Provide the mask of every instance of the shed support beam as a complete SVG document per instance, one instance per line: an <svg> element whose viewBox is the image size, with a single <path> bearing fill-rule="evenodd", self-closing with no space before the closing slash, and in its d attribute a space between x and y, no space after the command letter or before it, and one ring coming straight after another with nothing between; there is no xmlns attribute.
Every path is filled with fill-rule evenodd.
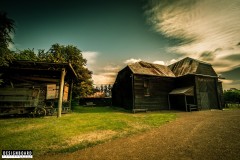
<svg viewBox="0 0 240 160"><path fill-rule="evenodd" d="M187 102L186 95L184 95L185 104L186 112L188 111L187 106Z"/></svg>
<svg viewBox="0 0 240 160"><path fill-rule="evenodd" d="M168 100L169 110L171 110L170 97L168 93Z"/></svg>
<svg viewBox="0 0 240 160"><path fill-rule="evenodd" d="M66 73L65 68L62 68L61 76L59 89L59 93L58 106L58 112L57 116L58 118L61 117L62 107L63 93L64 83L65 75Z"/></svg>

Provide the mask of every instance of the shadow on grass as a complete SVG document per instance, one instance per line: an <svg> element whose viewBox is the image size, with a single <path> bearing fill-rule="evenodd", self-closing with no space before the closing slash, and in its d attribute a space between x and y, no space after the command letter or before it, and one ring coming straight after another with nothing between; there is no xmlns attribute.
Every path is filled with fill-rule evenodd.
<svg viewBox="0 0 240 160"><path fill-rule="evenodd" d="M16 114L14 115L2 115L1 114L0 119L10 119L23 118L34 118L32 117L27 114ZM38 118L39 118L39 117L38 116ZM41 118L42 118L42 117L41 116Z"/></svg>

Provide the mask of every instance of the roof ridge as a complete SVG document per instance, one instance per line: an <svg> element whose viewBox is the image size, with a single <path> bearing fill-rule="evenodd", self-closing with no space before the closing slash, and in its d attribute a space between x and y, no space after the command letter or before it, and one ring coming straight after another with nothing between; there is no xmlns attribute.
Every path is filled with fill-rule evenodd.
<svg viewBox="0 0 240 160"><path fill-rule="evenodd" d="M177 63L185 60L186 59L190 59L196 61L196 62L205 64L213 66L212 65L212 64L206 62L196 59L190 57L186 57L178 61L176 61L176 62L169 65L167 66L170 66Z"/></svg>

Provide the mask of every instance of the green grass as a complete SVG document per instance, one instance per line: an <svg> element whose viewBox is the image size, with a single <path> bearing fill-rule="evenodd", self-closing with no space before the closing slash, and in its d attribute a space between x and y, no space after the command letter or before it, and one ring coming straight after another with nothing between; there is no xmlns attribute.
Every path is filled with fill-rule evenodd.
<svg viewBox="0 0 240 160"><path fill-rule="evenodd" d="M240 104L233 103L231 104L227 104L227 106L223 109L232 109L230 110L234 109L232 110L236 109L240 109Z"/></svg>
<svg viewBox="0 0 240 160"><path fill-rule="evenodd" d="M65 114L60 118L56 118L56 116L50 116L42 118L18 118L0 119L0 149L29 149L33 150L35 156L51 152L52 153L60 153L71 152L111 140L116 138L123 137L145 131L159 126L175 119L176 115L172 113L154 112L132 114L121 109L106 107L75 107L74 113L69 114Z"/></svg>

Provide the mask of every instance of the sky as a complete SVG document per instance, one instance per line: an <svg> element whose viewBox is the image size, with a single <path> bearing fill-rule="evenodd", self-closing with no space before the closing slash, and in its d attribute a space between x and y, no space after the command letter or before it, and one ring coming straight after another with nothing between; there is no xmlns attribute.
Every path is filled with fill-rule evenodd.
<svg viewBox="0 0 240 160"><path fill-rule="evenodd" d="M147 62L168 65L188 56L189 57L201 60L212 64L216 72L226 79L222 80L224 89L235 88L240 89L240 6L240 0L67 0L20 0L2 0L0 3L0 10L7 12L8 16L16 21L16 32L12 35L14 43L9 47L13 50L20 49L43 49L48 50L52 44L58 43L62 45L73 45L78 47L82 51L83 57L87 59L87 66L93 73L94 84L98 85L103 84L110 84L114 83L117 73L128 64L142 60Z"/></svg>

